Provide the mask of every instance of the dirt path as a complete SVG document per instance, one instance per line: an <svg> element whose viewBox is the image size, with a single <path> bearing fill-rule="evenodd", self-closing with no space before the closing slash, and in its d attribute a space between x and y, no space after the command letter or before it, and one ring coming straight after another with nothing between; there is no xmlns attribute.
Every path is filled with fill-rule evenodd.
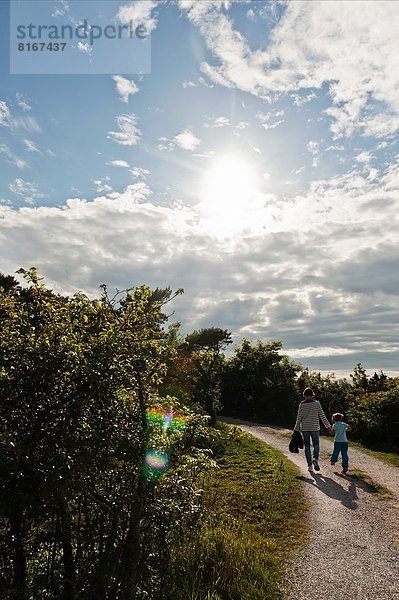
<svg viewBox="0 0 399 600"><path fill-rule="evenodd" d="M388 465L358 450L350 449L350 467L361 469L393 492L393 499L383 501L375 494L371 494L363 483L340 474L341 469L330 465L329 457L333 442L328 439L321 439L320 472L313 475L308 472L303 450L299 454L291 454L288 449L290 431L231 419L222 420L239 425L242 429L283 452L300 470L300 478L309 503L310 531L309 543L290 566L288 577L291 589L286 597L293 600L309 598L313 600L343 597L362 600L399 600L399 468Z"/></svg>

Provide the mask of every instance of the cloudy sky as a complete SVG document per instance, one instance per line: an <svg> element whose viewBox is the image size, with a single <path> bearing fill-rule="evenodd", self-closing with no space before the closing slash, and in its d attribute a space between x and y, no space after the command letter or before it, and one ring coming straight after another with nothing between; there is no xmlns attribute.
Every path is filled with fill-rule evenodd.
<svg viewBox="0 0 399 600"><path fill-rule="evenodd" d="M180 0L112 3L115 23L133 20L151 31L151 74L10 75L9 2L0 2L0 217L1 271L8 273L34 264L55 290L70 293L80 288L93 296L102 282L118 288L144 283L154 286L184 287L186 293L175 302L175 318L182 321L184 331L214 325L232 330L235 339L282 339L286 353L313 369L347 375L358 361L371 371L399 372L399 226L399 68L399 2L353 1L233 2ZM51 23L82 20L76 1L48 1ZM93 48L75 48L90 62ZM101 11L102 1L90 3Z"/></svg>

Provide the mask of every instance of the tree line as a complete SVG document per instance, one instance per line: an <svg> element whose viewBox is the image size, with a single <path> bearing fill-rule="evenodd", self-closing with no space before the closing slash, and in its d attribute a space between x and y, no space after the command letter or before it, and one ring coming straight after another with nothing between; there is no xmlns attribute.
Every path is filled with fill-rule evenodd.
<svg viewBox="0 0 399 600"><path fill-rule="evenodd" d="M399 377L389 377L382 371L369 376L360 362L356 365L348 380L311 371L306 367L293 361L283 353L281 340L251 342L245 338L236 346L232 354L227 356L224 352L231 342L231 335L228 331L217 328L202 329L179 339L179 324L174 324L170 330L177 352L161 387L188 401L195 399L215 422L217 412L227 416L284 426L289 428L293 426L303 391L307 387L312 388L330 419L333 412L342 412L352 425L352 437L369 446L377 445L381 449L399 451Z"/></svg>

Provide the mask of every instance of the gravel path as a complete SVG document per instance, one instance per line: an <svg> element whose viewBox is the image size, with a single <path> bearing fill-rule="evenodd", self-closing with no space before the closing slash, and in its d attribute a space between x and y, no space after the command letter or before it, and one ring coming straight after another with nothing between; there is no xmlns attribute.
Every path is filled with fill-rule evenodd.
<svg viewBox="0 0 399 600"><path fill-rule="evenodd" d="M231 419L222 419L234 424L270 445L282 451L300 470L300 477L309 505L310 532L308 545L291 564L287 578L290 589L286 599L294 600L309 598L313 600L343 597L362 600L399 600L399 468L388 465L358 450L349 449L350 467L361 469L370 475L372 479L386 486L394 494L392 499L382 500L375 494L371 494L363 483L340 474L341 468L333 467L328 463L333 441L321 438L320 472L313 475L308 472L303 450L299 454L291 454L288 449L290 431L281 428L265 426Z"/></svg>

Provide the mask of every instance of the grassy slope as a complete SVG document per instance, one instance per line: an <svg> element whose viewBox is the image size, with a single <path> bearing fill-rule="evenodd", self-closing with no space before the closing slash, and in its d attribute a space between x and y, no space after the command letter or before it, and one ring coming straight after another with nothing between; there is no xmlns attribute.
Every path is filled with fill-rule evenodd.
<svg viewBox="0 0 399 600"><path fill-rule="evenodd" d="M357 449L362 451L392 466L399 467L399 453L392 452L378 451L367 447L356 441L350 440L350 445Z"/></svg>
<svg viewBox="0 0 399 600"><path fill-rule="evenodd" d="M230 429L225 425L220 425L224 438L217 448L217 468L205 486L205 524L185 550L185 556L180 558L181 583L180 598L195 600L276 600L281 597L284 568L287 558L304 543L307 528L306 509L294 466L283 458L282 454L234 427Z"/></svg>

